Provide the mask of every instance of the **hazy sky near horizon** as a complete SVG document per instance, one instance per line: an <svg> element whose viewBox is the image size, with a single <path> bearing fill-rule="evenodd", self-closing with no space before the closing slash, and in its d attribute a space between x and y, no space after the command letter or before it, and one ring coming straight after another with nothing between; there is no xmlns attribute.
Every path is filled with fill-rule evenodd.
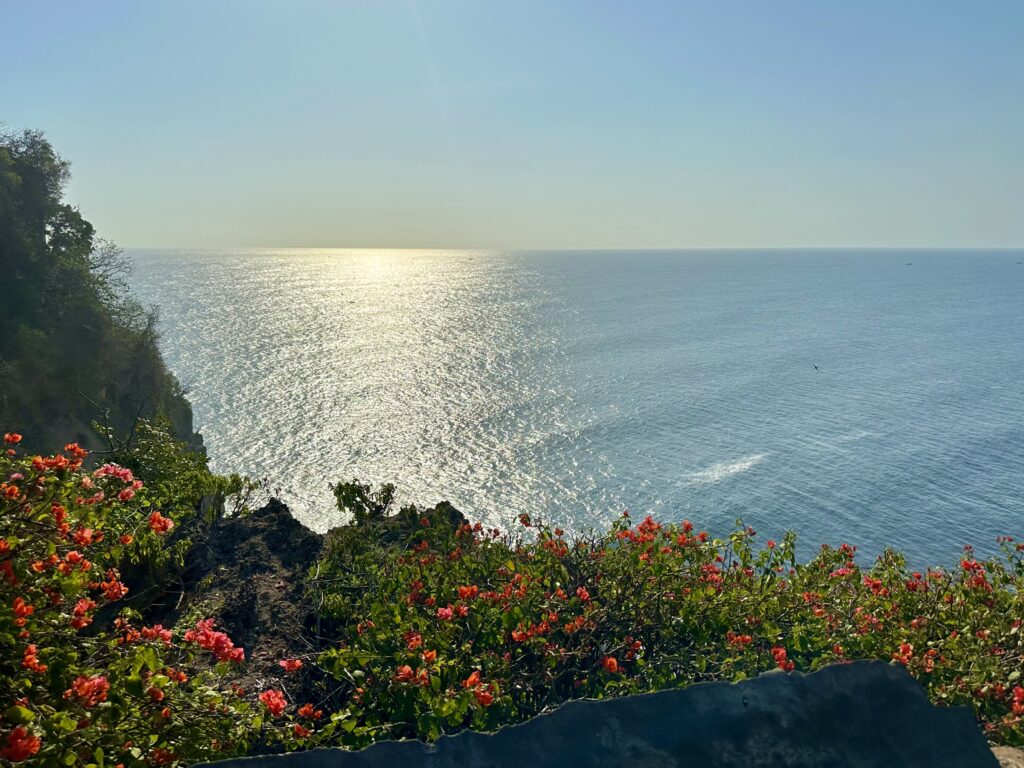
<svg viewBox="0 0 1024 768"><path fill-rule="evenodd" d="M553 248L565 247L1024 246L1024 1L866 0L859 2L732 0L609 2L598 0L293 0L11 1L0 13L0 118L9 128L41 128L74 167L68 196L100 230L123 246L324 246Z"/></svg>

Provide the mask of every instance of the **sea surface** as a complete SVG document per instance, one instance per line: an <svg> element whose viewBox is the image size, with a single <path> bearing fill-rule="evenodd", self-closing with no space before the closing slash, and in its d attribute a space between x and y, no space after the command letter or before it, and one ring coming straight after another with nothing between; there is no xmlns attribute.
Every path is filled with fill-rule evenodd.
<svg viewBox="0 0 1024 768"><path fill-rule="evenodd" d="M133 251L132 288L144 303L159 305L162 348L169 365L186 386L214 468L268 478L302 521L319 531L341 522L327 484L347 479L397 484L400 500L429 505L446 498L472 518L504 526L524 511L579 531L602 527L626 510L670 522L687 518L721 536L741 517L765 538L795 529L807 556L821 543L851 542L871 556L890 545L905 550L913 563L953 563L966 542L991 553L997 534L1024 537L1024 269L1022 252L908 251L527 252L267 249Z"/></svg>

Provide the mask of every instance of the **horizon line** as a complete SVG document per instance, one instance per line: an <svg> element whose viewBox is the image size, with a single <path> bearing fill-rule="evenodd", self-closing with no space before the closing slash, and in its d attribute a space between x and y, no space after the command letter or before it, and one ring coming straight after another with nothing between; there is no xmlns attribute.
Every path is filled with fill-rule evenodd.
<svg viewBox="0 0 1024 768"><path fill-rule="evenodd" d="M932 246L923 245L903 246L874 245L870 246L843 245L779 246L632 246L600 247L573 246L569 247L506 247L484 246L370 246L348 245L327 246L322 245L117 245L123 250L229 250L248 249L271 250L370 250L393 251L480 251L513 253L544 252L706 252L799 251L876 251L897 252L1000 251L1011 252L1024 251L1024 244L1014 245L966 245Z"/></svg>

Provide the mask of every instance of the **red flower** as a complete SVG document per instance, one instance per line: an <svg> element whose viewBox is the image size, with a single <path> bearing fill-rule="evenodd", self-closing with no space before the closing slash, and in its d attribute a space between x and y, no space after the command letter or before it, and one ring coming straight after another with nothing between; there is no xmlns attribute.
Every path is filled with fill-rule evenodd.
<svg viewBox="0 0 1024 768"><path fill-rule="evenodd" d="M912 644L904 642L900 644L899 648L892 656L893 660L905 665L909 664L913 656L914 648Z"/></svg>
<svg viewBox="0 0 1024 768"><path fill-rule="evenodd" d="M107 599L113 601L123 598L128 593L128 588L119 579L119 572L112 568L107 570L107 580L100 583Z"/></svg>
<svg viewBox="0 0 1024 768"><path fill-rule="evenodd" d="M297 723L293 724L293 734L298 738L306 738L311 735L311 730L308 729Z"/></svg>
<svg viewBox="0 0 1024 768"><path fill-rule="evenodd" d="M165 765L173 762L176 758L173 752L165 748L155 748L150 754L150 758L152 762L158 765Z"/></svg>
<svg viewBox="0 0 1024 768"><path fill-rule="evenodd" d="M279 662L279 666L285 669L286 672L291 673L295 672L302 668L303 662L298 659L284 659Z"/></svg>
<svg viewBox="0 0 1024 768"><path fill-rule="evenodd" d="M737 634L730 630L726 634L726 639L729 644L741 647L751 644L753 640L752 636L747 634Z"/></svg>
<svg viewBox="0 0 1024 768"><path fill-rule="evenodd" d="M14 598L12 605L13 612L16 618L14 622L16 626L21 627L25 625L27 617L32 615L35 610L34 606L28 603L21 597L19 596Z"/></svg>
<svg viewBox="0 0 1024 768"><path fill-rule="evenodd" d="M26 728L18 725L7 735L7 743L0 753L3 757L12 762L24 761L39 751L41 744L41 740ZM11 436L5 435L5 439Z"/></svg>
<svg viewBox="0 0 1024 768"><path fill-rule="evenodd" d="M92 545L94 532L92 528L76 529L72 535L73 539L78 546L86 547Z"/></svg>
<svg viewBox="0 0 1024 768"><path fill-rule="evenodd" d="M151 687L147 690L147 694L151 700L155 702L159 702L163 700L165 696L164 692L161 688L155 687Z"/></svg>
<svg viewBox="0 0 1024 768"><path fill-rule="evenodd" d="M202 647L212 652L218 661L227 661L238 663L244 661L244 649L236 647L226 633L213 630L213 618L198 621L194 630L187 631L184 636L185 642L195 642Z"/></svg>
<svg viewBox="0 0 1024 768"><path fill-rule="evenodd" d="M1024 716L1024 689L1020 686L1015 686L1013 690L1013 698L1012 711L1015 716Z"/></svg>
<svg viewBox="0 0 1024 768"><path fill-rule="evenodd" d="M259 699L265 706L272 716L278 716L283 712L287 705L287 703L282 692L274 689L268 689L259 694Z"/></svg>
<svg viewBox="0 0 1024 768"><path fill-rule="evenodd" d="M70 622L71 626L76 629L81 629L92 623L93 619L89 612L96 607L96 603L90 599L82 598L77 601L73 611L73 617Z"/></svg>
<svg viewBox="0 0 1024 768"><path fill-rule="evenodd" d="M446 621L453 619L453 610L450 604L446 607L440 608L437 611L437 618L441 620Z"/></svg>
<svg viewBox="0 0 1024 768"><path fill-rule="evenodd" d="M587 589L581 586L576 589L576 594L579 599L584 602L590 602L590 597L589 593Z"/></svg>
<svg viewBox="0 0 1024 768"><path fill-rule="evenodd" d="M437 654L435 650L426 650L422 653L421 657L424 663L429 664L433 663L436 660Z"/></svg>
<svg viewBox="0 0 1024 768"><path fill-rule="evenodd" d="M40 664L38 658L38 647L34 644L29 644L26 648L23 657L22 666L27 669L34 672L41 673L46 671L48 666L44 664Z"/></svg>
<svg viewBox="0 0 1024 768"><path fill-rule="evenodd" d="M420 634L412 630L409 630L403 635L407 645L407 650L413 651L422 645L422 638Z"/></svg>
<svg viewBox="0 0 1024 768"><path fill-rule="evenodd" d="M157 624L150 627L142 627L139 634L143 639L152 640L161 640L165 646L169 646L172 641L172 631L165 629L161 624Z"/></svg>
<svg viewBox="0 0 1024 768"><path fill-rule="evenodd" d="M164 674L168 676L172 680L179 683L184 683L188 681L188 675L185 673L172 667L169 667L164 670Z"/></svg>
<svg viewBox="0 0 1024 768"><path fill-rule="evenodd" d="M795 667L795 663L787 659L787 650L783 647L774 647L770 650L778 668L787 671L792 671Z"/></svg>
<svg viewBox="0 0 1024 768"><path fill-rule="evenodd" d="M133 541L133 536L129 534L124 534L119 537L120 544L125 545L130 545Z"/></svg>
<svg viewBox="0 0 1024 768"><path fill-rule="evenodd" d="M76 677L71 687L64 692L64 699L75 697L81 702L84 707L91 707L106 700L109 689L109 683L102 674L89 677L81 676Z"/></svg>
<svg viewBox="0 0 1024 768"><path fill-rule="evenodd" d="M160 535L167 533L174 527L174 522L169 518L162 516L159 511L155 511L150 514L148 524L151 530Z"/></svg>
<svg viewBox="0 0 1024 768"><path fill-rule="evenodd" d="M298 708L297 713L301 717L308 718L314 720L318 720L323 716L323 711L318 709L314 710L312 703L307 703Z"/></svg>
<svg viewBox="0 0 1024 768"><path fill-rule="evenodd" d="M608 656L603 659L602 664L606 671L611 674L617 674L619 670L619 666L616 658Z"/></svg>
<svg viewBox="0 0 1024 768"><path fill-rule="evenodd" d="M480 589L475 584L470 586L462 586L458 587L458 595L460 599L472 599L477 597Z"/></svg>

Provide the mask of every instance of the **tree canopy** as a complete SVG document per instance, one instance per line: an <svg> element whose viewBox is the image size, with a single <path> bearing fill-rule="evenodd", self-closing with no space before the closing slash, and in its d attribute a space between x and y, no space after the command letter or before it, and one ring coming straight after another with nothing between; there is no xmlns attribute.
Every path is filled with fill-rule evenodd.
<svg viewBox="0 0 1024 768"><path fill-rule="evenodd" d="M131 265L115 245L98 237L92 224L62 198L71 165L57 153L41 132L28 130L20 132L0 132L0 359L0 428L25 432L39 451L55 450L71 435L84 445L96 445L99 437L90 424L104 420L115 434L127 435L138 418L163 418L169 421L177 435L196 447L202 440L193 433L191 408L178 381L165 367L157 346L156 315L130 296L126 280Z"/></svg>

